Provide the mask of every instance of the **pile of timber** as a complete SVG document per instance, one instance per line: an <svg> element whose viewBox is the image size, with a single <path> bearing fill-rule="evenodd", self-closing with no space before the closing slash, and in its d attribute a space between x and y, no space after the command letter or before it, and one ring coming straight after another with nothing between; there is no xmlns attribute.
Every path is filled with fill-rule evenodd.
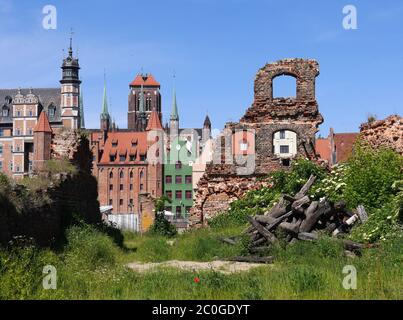
<svg viewBox="0 0 403 320"><path fill-rule="evenodd" d="M319 239L320 235L325 234L335 237L339 237L349 232L353 224L359 222L364 223L368 218L363 206L359 206L355 212L351 212L347 210L346 205L343 201L333 204L324 198L319 201L312 201L308 194L310 189L316 180L316 176L311 176L307 182L298 193L293 196L284 194L271 210L262 215L247 218L251 225L246 231L251 240L250 253L255 254L262 252L278 242L277 234L280 229L287 243L292 243L299 241L315 241ZM353 252L360 251L364 245L347 240L342 240L346 251Z"/></svg>

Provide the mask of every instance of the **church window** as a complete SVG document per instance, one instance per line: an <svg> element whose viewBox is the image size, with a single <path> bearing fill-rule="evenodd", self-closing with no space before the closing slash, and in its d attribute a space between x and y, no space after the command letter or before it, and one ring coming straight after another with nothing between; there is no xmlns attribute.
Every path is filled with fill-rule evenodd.
<svg viewBox="0 0 403 320"><path fill-rule="evenodd" d="M113 172L110 172L109 177L111 179L113 179Z"/></svg>

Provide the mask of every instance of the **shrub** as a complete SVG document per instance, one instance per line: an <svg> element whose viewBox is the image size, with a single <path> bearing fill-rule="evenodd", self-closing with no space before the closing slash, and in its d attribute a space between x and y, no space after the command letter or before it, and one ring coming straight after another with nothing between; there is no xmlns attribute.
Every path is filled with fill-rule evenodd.
<svg viewBox="0 0 403 320"><path fill-rule="evenodd" d="M290 171L277 171L271 174L270 176L273 181L275 189L282 193L293 195L298 192L301 188L307 181L311 175L317 176L317 182L321 181L327 174L325 169L311 161L303 158L300 158L293 162L292 167Z"/></svg>
<svg viewBox="0 0 403 320"><path fill-rule="evenodd" d="M355 208L359 205L364 205L368 210L371 208L381 208L387 203L391 201L397 192L393 188L395 181L403 179L403 157L390 149L375 149L360 142L355 145L353 157L349 160L345 173L346 174L345 181L346 185L344 189L343 196L350 208Z"/></svg>
<svg viewBox="0 0 403 320"><path fill-rule="evenodd" d="M170 202L171 200L164 196L162 198L156 199L154 203L155 207L155 220L149 231L152 234L169 237L174 237L177 233L176 227L170 222L165 218L164 211L164 206L166 201Z"/></svg>

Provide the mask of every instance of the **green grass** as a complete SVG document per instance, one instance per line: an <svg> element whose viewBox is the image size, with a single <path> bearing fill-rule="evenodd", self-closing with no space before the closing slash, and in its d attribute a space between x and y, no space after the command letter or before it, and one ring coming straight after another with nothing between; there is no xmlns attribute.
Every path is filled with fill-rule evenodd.
<svg viewBox="0 0 403 320"><path fill-rule="evenodd" d="M176 237L173 247L167 243L170 239L147 235L125 234L125 248L117 247L112 239L101 232L89 226L71 227L67 234L68 243L62 251L57 253L32 247L11 250L0 250L0 299L189 299L403 299L403 249L400 242L385 242L378 248L365 251L362 257L353 259L344 256L342 247L338 244L326 239L316 244L310 243L298 243L285 249L275 248L270 252L276 259L274 266L263 266L248 272L226 275L212 271L206 272L181 271L170 268L163 268L143 274L136 273L124 267L128 262L141 261L149 262L175 259L182 260L207 261L216 258L225 258L242 252L242 246L230 246L217 241L218 237L235 235L239 234L242 228L215 230L199 230ZM54 265L58 272L58 289L53 291L42 290L42 267L49 264ZM343 275L342 270L345 265L355 265L358 273L358 290L345 290L342 286ZM200 277L200 283L194 283L194 277Z"/></svg>

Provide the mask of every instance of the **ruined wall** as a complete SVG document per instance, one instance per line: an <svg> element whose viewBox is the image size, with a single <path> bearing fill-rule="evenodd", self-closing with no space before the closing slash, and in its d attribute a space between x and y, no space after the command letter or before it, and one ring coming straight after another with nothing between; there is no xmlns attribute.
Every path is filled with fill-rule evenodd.
<svg viewBox="0 0 403 320"><path fill-rule="evenodd" d="M287 169L294 157L302 156L312 159L316 159L315 146L315 135L318 130L318 126L323 122L323 118L319 112L315 94L315 80L319 73L319 65L315 60L293 59L286 59L266 65L257 72L254 88L254 101L239 123L227 123L221 135L216 139L213 157L213 163L207 165L205 174L199 183L197 192L195 196L195 204L191 211L190 223L192 227L198 227L206 224L208 220L228 208L230 203L241 197L250 190L261 187L257 178L265 175L274 170ZM288 160L274 154L273 144L274 134L281 130L288 130L294 132L297 137L296 145L297 154ZM296 98L273 98L273 80L277 77L283 75L293 76L296 80ZM239 149L233 144L240 142L233 138L239 132L246 132L245 139L248 149L238 154L235 150ZM253 146L253 152L249 151L249 146Z"/></svg>
<svg viewBox="0 0 403 320"><path fill-rule="evenodd" d="M360 128L361 130L360 137L375 147L384 146L391 148L403 156L403 118L398 115L392 115L385 119L363 124Z"/></svg>
<svg viewBox="0 0 403 320"><path fill-rule="evenodd" d="M28 179L16 182L8 179L4 176L0 176L0 244L6 245L11 240L16 237L32 238L38 245L49 246L62 240L66 229L74 219L78 218L88 223L101 223L101 216L99 209L97 182L91 173L88 162L92 155L89 151L89 144L85 136L73 131L67 131L61 135L55 135L53 140L52 157L56 159L68 159L78 167L76 172L63 172L63 165L60 166L61 171L52 173L45 171L40 172Z"/></svg>

